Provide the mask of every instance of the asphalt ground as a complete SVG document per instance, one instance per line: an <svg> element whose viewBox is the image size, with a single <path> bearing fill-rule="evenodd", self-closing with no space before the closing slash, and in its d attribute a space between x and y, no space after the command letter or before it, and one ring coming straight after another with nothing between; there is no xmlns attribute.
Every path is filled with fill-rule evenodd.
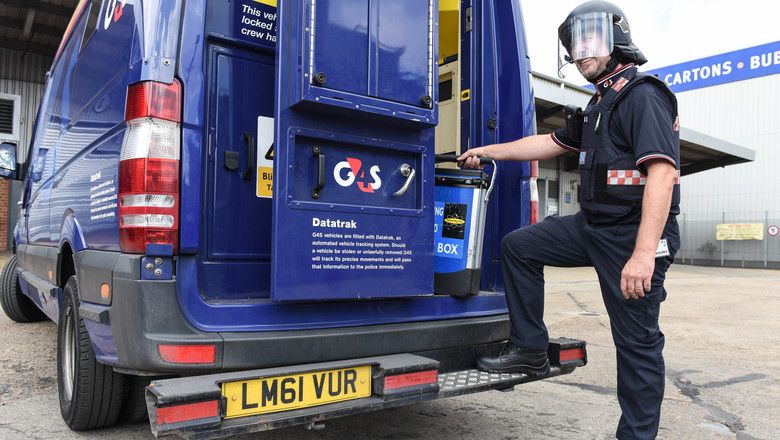
<svg viewBox="0 0 780 440"><path fill-rule="evenodd" d="M661 325L666 337L666 389L659 439L780 439L780 284L780 271L710 268L677 265L672 268L667 279L668 298L662 307ZM328 421L324 430L312 431L297 427L239 437L240 440L259 439L600 439L612 439L620 411L615 395L615 353L594 270L547 268L546 320L551 334L587 340L589 364L570 375L520 386L508 393L493 391ZM0 439L152 439L148 424L121 425L110 429L83 433L70 432L60 417L56 385L56 326L50 322L22 325L0 316Z"/></svg>

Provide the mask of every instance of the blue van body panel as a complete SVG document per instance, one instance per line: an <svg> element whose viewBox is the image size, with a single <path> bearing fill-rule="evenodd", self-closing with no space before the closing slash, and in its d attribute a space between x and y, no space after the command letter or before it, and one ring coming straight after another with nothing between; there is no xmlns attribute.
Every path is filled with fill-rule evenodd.
<svg viewBox="0 0 780 440"><path fill-rule="evenodd" d="M118 365L118 358L117 349L112 332L111 325L102 324L85 318L84 323L89 335L96 358L100 362L109 365Z"/></svg>
<svg viewBox="0 0 780 440"><path fill-rule="evenodd" d="M249 160L247 134L258 140L258 116L275 117L274 79L278 65L275 38L251 36L239 32L246 5L275 17L275 9L251 0L205 1L144 0L125 4L121 17L104 27L102 14L97 28L88 41L81 42L87 14L80 19L51 73L36 124L25 191L25 203L16 235L21 290L56 322L62 289L46 271L55 270L59 252L67 244L73 252L102 251L119 254L118 213L118 163L126 127L124 117L127 86L145 79L169 83L178 77L183 86L179 248L174 264L175 293L181 313L193 329L202 332L259 332L352 327L491 316L506 313L499 264L500 239L505 233L529 223L529 164L501 164L486 223L481 294L464 300L444 295L407 296L411 293L422 294L432 282L425 269L410 268L415 275L401 281L387 277L379 281L353 274L353 286L362 289L360 300L310 302L307 291L328 299L328 282L345 282L335 275L316 285L295 272L291 256L276 271L290 271L286 283L298 282L301 295L289 297L297 303L272 298L272 246L299 247L298 241L277 242L272 232L273 200L256 197L256 175L249 181L229 169L225 155L238 154L239 171L257 170ZM420 99L428 90L422 80L433 67L404 62L404 46L411 52L423 50L417 39L424 15L403 11L404 20L376 29L331 25L317 44L328 44L327 57L320 66L329 69L328 90L295 80L287 91L297 102L295 111L284 115L285 127L299 125L294 135L325 142L328 170L333 170L339 150L328 138L354 146L371 146L366 157L387 171L384 191L394 191L404 180L391 173L398 155L418 169L418 182L429 181L430 191L416 190L411 198L390 201L397 233L419 248L422 268L433 255L433 236L414 222L433 223L433 128L439 111L420 107ZM507 141L533 133L534 113L519 1L473 0L475 32L464 34L464 83L471 88L471 99L463 102L464 142L471 146ZM121 329L91 320L87 327L99 361L113 365L124 364L116 347ZM365 193L355 193L349 201L336 192L322 194L324 205L354 203L340 211L354 214L382 212ZM366 1L335 2L353 25L369 18L360 11ZM307 176L291 174L275 192L302 195ZM374 287L396 292L396 298L366 301ZM347 47L363 47L364 63L343 59ZM323 119L318 125L294 113L303 108ZM405 0L376 3L377 15L386 7L401 7ZM312 226L298 219L283 226L309 230ZM425 279L413 289L403 290L415 278ZM119 315L124 312L107 303L101 306ZM113 278L129 285L126 274ZM304 42L301 36L289 40L295 45ZM365 107L360 117L354 105ZM291 157L304 151L290 150ZM299 237L311 244L311 236Z"/></svg>
<svg viewBox="0 0 780 440"><path fill-rule="evenodd" d="M52 194L51 203L51 219L53 231L63 231L68 216L73 217L83 234L85 246L78 250L87 248L99 250L119 251L118 222L117 214L118 164L122 139L124 135L124 125L105 124L103 132L88 128L88 124L78 123L77 128L84 135L89 132L89 136L100 136L89 146L74 156L72 160L60 173L61 184ZM72 241L73 237L66 237Z"/></svg>
<svg viewBox="0 0 780 440"><path fill-rule="evenodd" d="M81 227L72 212L67 212L63 221L62 222L59 244L59 249L63 249L65 245L69 246L72 252L77 252L88 248L87 242L83 234Z"/></svg>
<svg viewBox="0 0 780 440"><path fill-rule="evenodd" d="M62 290L56 286L41 279L29 271L19 270L18 277L19 283L22 290L44 313L48 318L57 324L59 316L59 306Z"/></svg>
<svg viewBox="0 0 780 440"><path fill-rule="evenodd" d="M225 45L221 42L211 40L207 52L210 82L207 88L209 107L207 123L216 129L209 138L211 156L207 166L206 188L205 219L201 252L203 263L200 276L205 293L224 289L226 280L230 290L238 297L246 292L256 292L252 295L267 296L270 276L271 240L270 228L271 216L271 199L256 196L257 165L249 162L250 152L259 155L265 153L256 151L260 136L258 129L258 117L273 118L273 88L263 85L273 81L274 64L272 56L254 53ZM227 170L226 157L227 153L238 153L241 160L239 170ZM220 279L223 272L233 272L237 269L247 274L236 278L232 274ZM241 206L241 214L234 213L237 206ZM238 285L243 278L247 284Z"/></svg>
<svg viewBox="0 0 780 440"><path fill-rule="evenodd" d="M181 254L195 254L199 252L203 210L202 199L205 195L203 183L205 176L204 170L208 147L207 134L213 129L205 123L206 94L187 91L206 91L205 50L206 43L204 33L206 5L205 0L188 0L182 15L180 46L180 56L178 64L178 76L182 82L184 91L182 111L182 147L181 156L179 250Z"/></svg>
<svg viewBox="0 0 780 440"><path fill-rule="evenodd" d="M239 4L235 2L218 3L195 0L185 7L181 44L182 48L178 75L184 85L185 101L183 118L182 185L181 189L180 254L200 254L199 265L194 272L180 275L197 277L198 295L209 300L251 300L270 297L271 200L256 197L256 164L249 164L250 148L254 149L258 135L258 116L273 117L274 43L263 39L255 44L245 43L233 29L238 29L240 18L234 14ZM228 153L238 158L238 167L228 171L226 161ZM251 1L246 3L275 14L274 9Z"/></svg>
<svg viewBox="0 0 780 440"><path fill-rule="evenodd" d="M321 302L280 304L267 299L240 302L234 301L218 301L208 302L189 293L197 289L193 277L181 276L177 281L178 296L182 311L191 325L197 329L206 332L239 332L308 329L358 326L495 315L505 311L506 305L503 294L484 294L465 300L449 296L409 298L377 301ZM178 261L178 273L190 273L196 270L197 262L194 257L181 257Z"/></svg>
<svg viewBox="0 0 780 440"><path fill-rule="evenodd" d="M134 22L133 55L130 60L132 70L140 71L136 81L154 80L168 84L173 83L177 62L177 55L179 50L181 15L182 1L162 0L145 0L136 2L136 6L132 11ZM125 8L132 6L127 2ZM126 64L126 58L121 61Z"/></svg>
<svg viewBox="0 0 780 440"><path fill-rule="evenodd" d="M56 95L62 119L61 130L53 162L54 172L49 204L50 243L59 246L65 216L74 215L77 219L85 239L91 248L118 250L116 203L116 171L122 133L115 133L124 129L124 102L128 77L127 60L134 27L132 23L132 7L124 9L123 19L113 23L107 31L99 24L88 40L82 41L86 36L75 31L66 45L77 53L76 58L66 66L59 60L51 79L61 87L62 92ZM83 29L87 17L82 17L78 29ZM58 72L61 64L66 71Z"/></svg>

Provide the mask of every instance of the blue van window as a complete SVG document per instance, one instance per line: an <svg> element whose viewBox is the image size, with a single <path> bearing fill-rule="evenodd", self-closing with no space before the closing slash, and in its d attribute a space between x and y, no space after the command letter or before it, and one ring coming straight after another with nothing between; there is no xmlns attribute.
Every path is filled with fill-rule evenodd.
<svg viewBox="0 0 780 440"><path fill-rule="evenodd" d="M84 48L97 28L98 18L99 18L102 2L102 0L91 0L90 2L88 20L84 32L81 43L81 51Z"/></svg>

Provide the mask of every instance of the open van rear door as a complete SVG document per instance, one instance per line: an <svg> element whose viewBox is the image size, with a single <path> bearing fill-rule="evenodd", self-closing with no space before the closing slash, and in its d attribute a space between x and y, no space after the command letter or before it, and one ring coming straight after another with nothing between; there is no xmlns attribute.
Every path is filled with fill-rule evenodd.
<svg viewBox="0 0 780 440"><path fill-rule="evenodd" d="M436 0L415 3L413 8L408 0L287 0L279 2L274 140L274 182L272 276L272 300L291 301L415 296L432 294L433 272L433 241L434 129L437 119L435 81L437 77Z"/></svg>

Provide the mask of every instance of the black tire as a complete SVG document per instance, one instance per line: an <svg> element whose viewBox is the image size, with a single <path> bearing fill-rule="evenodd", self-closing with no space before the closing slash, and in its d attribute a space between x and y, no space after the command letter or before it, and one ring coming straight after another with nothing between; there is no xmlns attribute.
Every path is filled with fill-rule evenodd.
<svg viewBox="0 0 780 440"><path fill-rule="evenodd" d="M13 255L7 263L0 274L0 305L7 316L12 320L16 322L23 323L36 322L45 319L46 315L37 307L35 303L22 292L18 280L18 276L16 271L17 263L17 256Z"/></svg>
<svg viewBox="0 0 780 440"><path fill-rule="evenodd" d="M154 378L149 376L127 376L128 389L121 415L123 420L132 423L137 423L147 420L147 408L145 398L145 389Z"/></svg>
<svg viewBox="0 0 780 440"><path fill-rule="evenodd" d="M115 424L120 414L126 393L126 376L113 371L112 367L97 362L84 322L80 317L78 311L79 300L77 278L71 275L63 291L59 319L57 345L57 380L61 414L67 425L74 431L102 428Z"/></svg>

